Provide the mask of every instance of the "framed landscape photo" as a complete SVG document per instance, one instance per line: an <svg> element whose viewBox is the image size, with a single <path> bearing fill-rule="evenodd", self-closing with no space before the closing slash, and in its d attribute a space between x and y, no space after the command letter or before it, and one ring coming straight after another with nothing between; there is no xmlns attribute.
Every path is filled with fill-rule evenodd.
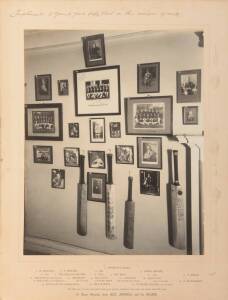
<svg viewBox="0 0 228 300"><path fill-rule="evenodd" d="M116 145L115 149L116 151L116 163L119 164L134 164L134 146L124 145Z"/></svg>
<svg viewBox="0 0 228 300"><path fill-rule="evenodd" d="M113 138L121 138L121 123L119 122L110 122L110 137Z"/></svg>
<svg viewBox="0 0 228 300"><path fill-rule="evenodd" d="M87 196L88 200L92 201L103 202L105 203L106 199L106 174L102 173L89 173L88 171L87 176L87 186L88 184Z"/></svg>
<svg viewBox="0 0 228 300"><path fill-rule="evenodd" d="M79 167L79 161L80 149L78 148L69 147L65 147L64 150L64 165L68 167Z"/></svg>
<svg viewBox="0 0 228 300"><path fill-rule="evenodd" d="M58 80L58 95L61 96L65 96L69 94L68 80Z"/></svg>
<svg viewBox="0 0 228 300"><path fill-rule="evenodd" d="M172 96L157 96L155 97L143 97L125 98L125 111L126 133L128 135L172 135L172 103L173 99Z"/></svg>
<svg viewBox="0 0 228 300"><path fill-rule="evenodd" d="M82 37L83 46L83 50L85 62L86 67L92 67L96 66L105 65L106 64L105 47L104 38L104 34L98 34L94 35L85 37Z"/></svg>
<svg viewBox="0 0 228 300"><path fill-rule="evenodd" d="M51 172L51 184L52 188L66 189L65 188L65 170L63 169L52 169Z"/></svg>
<svg viewBox="0 0 228 300"><path fill-rule="evenodd" d="M69 123L68 125L69 133L69 137L74 138L79 138L79 123Z"/></svg>
<svg viewBox="0 0 228 300"><path fill-rule="evenodd" d="M90 121L89 125L90 127L90 142L93 143L105 143L105 119L103 118L92 118L88 121Z"/></svg>
<svg viewBox="0 0 228 300"><path fill-rule="evenodd" d="M105 151L88 151L88 156L89 168L92 168L105 169Z"/></svg>
<svg viewBox="0 0 228 300"><path fill-rule="evenodd" d="M150 63L138 64L137 67L137 92L140 93L159 93L160 91L160 64L161 63L158 62L154 63Z"/></svg>
<svg viewBox="0 0 228 300"><path fill-rule="evenodd" d="M158 171L144 170L140 170L140 193L143 194L149 195L160 196L160 172Z"/></svg>
<svg viewBox="0 0 228 300"><path fill-rule="evenodd" d="M137 140L137 146L138 152L137 150L138 156L138 168L160 169L162 168L162 139L159 137L138 137Z"/></svg>
<svg viewBox="0 0 228 300"><path fill-rule="evenodd" d="M45 74L41 75L35 75L35 97L36 101L43 101L52 100L52 79L51 74Z"/></svg>
<svg viewBox="0 0 228 300"><path fill-rule="evenodd" d="M121 113L120 96L120 66L111 66L109 67L95 68L78 70L74 71L74 80L75 102L75 114L78 116L85 116L108 115L117 115Z"/></svg>
<svg viewBox="0 0 228 300"><path fill-rule="evenodd" d="M187 107L182 107L182 112L183 124L186 125L198 125L198 106L185 106Z"/></svg>
<svg viewBox="0 0 228 300"><path fill-rule="evenodd" d="M25 138L28 140L63 140L63 135L62 112L62 104L58 103L59 104L29 104L25 105Z"/></svg>
<svg viewBox="0 0 228 300"><path fill-rule="evenodd" d="M177 103L194 102L200 102L201 100L201 71L202 70L199 69L195 70L191 70L179 71L176 73L177 89Z"/></svg>
<svg viewBox="0 0 228 300"><path fill-rule="evenodd" d="M53 150L52 146L48 146L34 145L33 148L34 163L52 164L53 164Z"/></svg>

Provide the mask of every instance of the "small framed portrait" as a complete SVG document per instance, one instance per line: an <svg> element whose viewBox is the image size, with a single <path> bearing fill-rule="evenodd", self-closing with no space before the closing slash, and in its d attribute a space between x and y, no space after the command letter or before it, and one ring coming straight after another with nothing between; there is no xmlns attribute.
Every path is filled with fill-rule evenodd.
<svg viewBox="0 0 228 300"><path fill-rule="evenodd" d="M79 138L79 123L69 123L68 125L69 133L69 137L74 138Z"/></svg>
<svg viewBox="0 0 228 300"><path fill-rule="evenodd" d="M69 80L58 80L58 95L61 96L65 96L69 94L68 81Z"/></svg>
<svg viewBox="0 0 228 300"><path fill-rule="evenodd" d="M116 145L115 149L116 151L116 163L121 164L134 164L134 146L124 145Z"/></svg>
<svg viewBox="0 0 228 300"><path fill-rule="evenodd" d="M140 170L140 193L143 194L149 195L160 196L160 172L158 171Z"/></svg>
<svg viewBox="0 0 228 300"><path fill-rule="evenodd" d="M91 119L90 120L90 142L93 143L105 143L105 119L103 118L93 118Z"/></svg>
<svg viewBox="0 0 228 300"><path fill-rule="evenodd" d="M177 103L192 102L200 102L201 100L201 71L202 70L199 69L195 70L191 70L179 71L176 73L177 87Z"/></svg>
<svg viewBox="0 0 228 300"><path fill-rule="evenodd" d="M105 47L104 38L104 34L98 34L94 35L85 37L82 37L83 47L84 56L85 62L86 67L92 67L96 66L105 65L106 64Z"/></svg>
<svg viewBox="0 0 228 300"><path fill-rule="evenodd" d="M160 91L160 64L161 63L158 62L154 63L150 63L138 64L137 67L137 92L140 93L159 93Z"/></svg>
<svg viewBox="0 0 228 300"><path fill-rule="evenodd" d="M87 176L87 183L88 187L87 196L88 200L93 201L101 202L105 202L106 200L106 174L102 173L89 173L88 171Z"/></svg>
<svg viewBox="0 0 228 300"><path fill-rule="evenodd" d="M52 188L56 188L63 189L65 188L65 170L63 169L52 169L51 172L51 184Z"/></svg>
<svg viewBox="0 0 228 300"><path fill-rule="evenodd" d="M121 123L119 122L110 122L110 137L113 138L121 138Z"/></svg>
<svg viewBox="0 0 228 300"><path fill-rule="evenodd" d="M33 148L34 163L40 163L49 164L53 164L53 150L52 146L48 146L34 145Z"/></svg>
<svg viewBox="0 0 228 300"><path fill-rule="evenodd" d="M138 158L137 160L138 164L138 168L160 169L162 168L162 139L159 137L139 137L137 138Z"/></svg>
<svg viewBox="0 0 228 300"><path fill-rule="evenodd" d="M51 74L45 74L43 75L36 75L35 78L35 97L36 101L43 101L52 100L52 79Z"/></svg>
<svg viewBox="0 0 228 300"><path fill-rule="evenodd" d="M105 151L88 151L88 156L89 168L94 168L105 169Z"/></svg>
<svg viewBox="0 0 228 300"><path fill-rule="evenodd" d="M80 149L78 148L69 147L65 147L64 150L64 165L68 167L79 167L79 161Z"/></svg>
<svg viewBox="0 0 228 300"><path fill-rule="evenodd" d="M185 106L187 107L182 107L182 114L183 124L186 125L198 125L198 106Z"/></svg>

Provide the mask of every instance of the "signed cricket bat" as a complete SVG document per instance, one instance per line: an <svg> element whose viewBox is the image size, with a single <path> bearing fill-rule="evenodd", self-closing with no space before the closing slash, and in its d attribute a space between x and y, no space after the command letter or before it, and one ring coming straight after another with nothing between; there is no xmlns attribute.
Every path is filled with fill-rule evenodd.
<svg viewBox="0 0 228 300"><path fill-rule="evenodd" d="M80 155L79 160L80 158L80 177L78 185L77 204L77 232L78 234L83 236L87 234L87 185L85 184L84 167L85 156L84 155Z"/></svg>

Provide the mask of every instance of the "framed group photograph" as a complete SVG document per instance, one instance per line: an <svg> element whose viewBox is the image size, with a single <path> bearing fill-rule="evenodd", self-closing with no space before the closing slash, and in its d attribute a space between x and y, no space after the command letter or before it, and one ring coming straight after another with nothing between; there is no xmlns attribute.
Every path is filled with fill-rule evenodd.
<svg viewBox="0 0 228 300"><path fill-rule="evenodd" d="M198 106L185 106L187 107L182 107L182 112L183 124L186 125L198 125Z"/></svg>
<svg viewBox="0 0 228 300"><path fill-rule="evenodd" d="M134 164L134 146L128 145L117 145L115 146L116 154L116 163L119 164Z"/></svg>
<svg viewBox="0 0 228 300"><path fill-rule="evenodd" d="M96 68L88 69L83 69L74 71L74 79L75 101L75 114L78 116L115 115L121 114L120 95L120 66L111 66L109 67Z"/></svg>
<svg viewBox="0 0 228 300"><path fill-rule="evenodd" d="M138 168L160 169L162 168L162 139L159 137L138 137L137 140L137 144L138 152L137 150L138 156Z"/></svg>
<svg viewBox="0 0 228 300"><path fill-rule="evenodd" d="M29 104L25 105L25 138L28 140L63 140L63 132L62 109L62 104L58 103L59 104Z"/></svg>
<svg viewBox="0 0 228 300"><path fill-rule="evenodd" d="M154 63L150 63L138 64L137 67L137 92L140 93L159 93L160 91L160 64L161 63L158 62Z"/></svg>
<svg viewBox="0 0 228 300"><path fill-rule="evenodd" d="M52 169L51 172L51 184L52 188L56 188L63 189L65 188L65 170L63 169Z"/></svg>
<svg viewBox="0 0 228 300"><path fill-rule="evenodd" d="M195 70L191 70L179 71L176 73L177 87L177 102L179 103L192 102L200 102L201 100L201 71L202 70L199 69Z"/></svg>
<svg viewBox="0 0 228 300"><path fill-rule="evenodd" d="M61 96L65 96L69 94L68 80L58 80L58 95Z"/></svg>
<svg viewBox="0 0 228 300"><path fill-rule="evenodd" d="M105 143L105 119L103 118L92 118L88 121L90 121L89 125L90 127L90 142L93 143Z"/></svg>
<svg viewBox="0 0 228 300"><path fill-rule="evenodd" d="M104 38L104 34L98 34L94 35L85 37L82 37L83 46L83 50L85 62L86 67L92 67L96 66L105 65L106 64L105 47Z"/></svg>
<svg viewBox="0 0 228 300"><path fill-rule="evenodd" d="M34 163L52 164L53 164L53 150L52 146L51 146L33 145L33 151Z"/></svg>
<svg viewBox="0 0 228 300"><path fill-rule="evenodd" d="M105 169L105 151L88 151L88 156L89 168L94 168Z"/></svg>
<svg viewBox="0 0 228 300"><path fill-rule="evenodd" d="M87 186L88 184L87 196L88 200L93 201L101 202L105 202L106 200L106 174L102 173L89 173L88 171L87 176Z"/></svg>
<svg viewBox="0 0 228 300"><path fill-rule="evenodd" d="M121 138L121 123L119 122L110 122L110 137L113 138Z"/></svg>
<svg viewBox="0 0 228 300"><path fill-rule="evenodd" d="M65 147L64 150L64 165L68 167L79 167L79 160L80 150L79 148L69 147Z"/></svg>
<svg viewBox="0 0 228 300"><path fill-rule="evenodd" d="M43 101L52 100L52 79L51 74L45 74L41 75L35 75L35 97L36 101Z"/></svg>
<svg viewBox="0 0 228 300"><path fill-rule="evenodd" d="M126 130L126 134L135 135L172 135L172 103L173 99L172 96L157 96L155 97L141 97L125 98L125 114Z"/></svg>
<svg viewBox="0 0 228 300"><path fill-rule="evenodd" d="M74 138L79 138L79 123L69 123L68 125L69 133L69 137Z"/></svg>
<svg viewBox="0 0 228 300"><path fill-rule="evenodd" d="M149 195L160 196L160 172L158 171L144 170L140 170L140 193L143 194Z"/></svg>

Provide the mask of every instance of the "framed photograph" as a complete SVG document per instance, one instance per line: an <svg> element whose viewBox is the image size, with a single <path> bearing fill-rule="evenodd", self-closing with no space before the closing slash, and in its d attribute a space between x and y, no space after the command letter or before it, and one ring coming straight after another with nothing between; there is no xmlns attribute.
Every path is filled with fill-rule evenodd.
<svg viewBox="0 0 228 300"><path fill-rule="evenodd" d="M51 74L45 74L43 75L36 75L35 78L35 97L36 101L43 101L52 100L52 79Z"/></svg>
<svg viewBox="0 0 228 300"><path fill-rule="evenodd" d="M126 134L139 135L168 135L172 134L172 96L157 96L155 97L143 97L129 98L125 98L125 112L126 130Z"/></svg>
<svg viewBox="0 0 228 300"><path fill-rule="evenodd" d="M162 168L162 139L159 137L138 137L137 140L137 144L138 152L137 150L138 156L138 168L160 169Z"/></svg>
<svg viewBox="0 0 228 300"><path fill-rule="evenodd" d="M105 151L88 151L88 156L89 168L94 168L105 169Z"/></svg>
<svg viewBox="0 0 228 300"><path fill-rule="evenodd" d="M65 147L64 150L64 165L68 167L79 167L79 161L80 149L78 148L69 147Z"/></svg>
<svg viewBox="0 0 228 300"><path fill-rule="evenodd" d="M195 70L191 70L179 71L176 73L177 87L177 103L192 102L200 102L201 100L201 71L202 70L199 69Z"/></svg>
<svg viewBox="0 0 228 300"><path fill-rule="evenodd" d="M186 125L198 125L198 106L185 106L187 107L182 107L182 112L183 124Z"/></svg>
<svg viewBox="0 0 228 300"><path fill-rule="evenodd" d="M85 37L82 37L83 46L83 50L85 62L86 67L92 67L96 66L105 65L106 63L105 51L104 34L98 34L94 35Z"/></svg>
<svg viewBox="0 0 228 300"><path fill-rule="evenodd" d="M87 196L88 200L100 202L106 202L106 174L100 173L89 173L88 171L87 176L87 183L88 187Z"/></svg>
<svg viewBox="0 0 228 300"><path fill-rule="evenodd" d="M161 63L158 62L154 63L150 63L138 64L137 67L137 92L140 93L159 93L160 91L160 64Z"/></svg>
<svg viewBox="0 0 228 300"><path fill-rule="evenodd" d="M40 163L49 164L53 164L53 150L52 146L48 146L34 145L33 148L34 163Z"/></svg>
<svg viewBox="0 0 228 300"><path fill-rule="evenodd" d="M116 154L116 163L121 164L134 164L134 146L124 145L117 145L115 146Z"/></svg>
<svg viewBox="0 0 228 300"><path fill-rule="evenodd" d="M62 104L58 103L59 104L29 104L25 105L25 138L28 140L63 140L63 133L62 108Z"/></svg>
<svg viewBox="0 0 228 300"><path fill-rule="evenodd" d="M90 142L93 143L105 143L105 119L103 118L93 118L91 119L90 120Z"/></svg>
<svg viewBox="0 0 228 300"><path fill-rule="evenodd" d="M68 125L69 133L69 137L74 138L79 138L79 123L69 123Z"/></svg>
<svg viewBox="0 0 228 300"><path fill-rule="evenodd" d="M51 172L51 184L52 188L56 188L63 189L65 188L65 170L63 169L52 169Z"/></svg>
<svg viewBox="0 0 228 300"><path fill-rule="evenodd" d="M110 122L110 137L113 138L121 138L121 123L119 122Z"/></svg>
<svg viewBox="0 0 228 300"><path fill-rule="evenodd" d="M160 196L160 172L158 171L140 170L140 193L143 194L149 195Z"/></svg>
<svg viewBox="0 0 228 300"><path fill-rule="evenodd" d="M111 66L109 67L95 68L78 70L74 71L74 79L75 101L75 112L77 116L108 115L117 115L121 113L120 96L120 66Z"/></svg>
<svg viewBox="0 0 228 300"><path fill-rule="evenodd" d="M65 96L69 94L68 81L69 80L58 80L58 95L63 96Z"/></svg>

